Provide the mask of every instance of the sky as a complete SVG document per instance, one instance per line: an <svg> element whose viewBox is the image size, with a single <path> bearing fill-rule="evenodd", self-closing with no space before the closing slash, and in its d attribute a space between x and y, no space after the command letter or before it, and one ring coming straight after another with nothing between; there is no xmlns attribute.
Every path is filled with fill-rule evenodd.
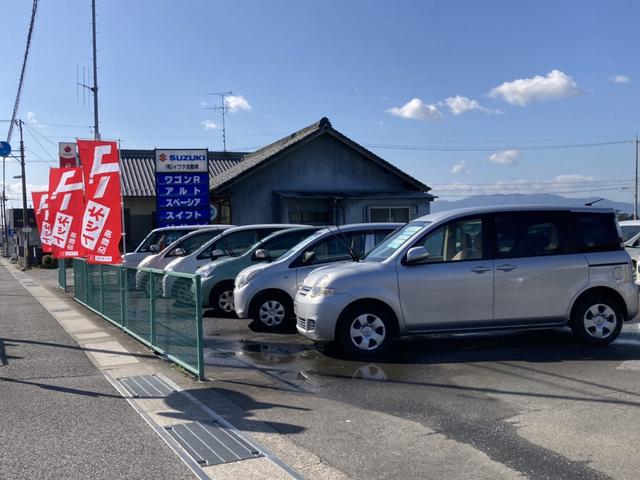
<svg viewBox="0 0 640 480"><path fill-rule="evenodd" d="M162 0L97 0L100 128L103 139L119 139L123 148L201 148L222 150L221 114L209 108L220 104L215 92L233 91L227 123L227 149L252 151L327 116L335 128L423 182L443 199L452 200L473 194L554 192L572 196L600 196L631 203L635 164L635 135L640 132L640 111L637 107L640 82L640 53L637 30L640 2L630 1L422 1L328 0L320 3L291 0L176 1ZM89 0L40 0L18 118L24 119L28 185L36 189L47 184L48 172L57 157L57 142L92 137L92 100L76 84L91 67L91 12ZM5 139L15 97L31 9L31 0L4 2L0 34L0 138ZM7 180L10 198L17 207L19 196L19 166L14 159L7 159ZM17 129L11 146L18 147Z"/></svg>

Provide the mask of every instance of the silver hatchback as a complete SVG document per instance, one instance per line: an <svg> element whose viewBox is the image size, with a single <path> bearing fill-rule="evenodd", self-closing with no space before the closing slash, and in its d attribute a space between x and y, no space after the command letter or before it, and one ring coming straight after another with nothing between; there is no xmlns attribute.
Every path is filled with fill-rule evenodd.
<svg viewBox="0 0 640 480"><path fill-rule="evenodd" d="M614 212L606 209L584 208L569 209L542 207L493 207L443 212L422 217L405 225L371 251L362 262L315 271L306 278L295 299L298 332L316 341L336 341L345 351L364 356L385 351L393 337L436 332L460 332L512 328L531 328L569 326L582 341L595 344L612 342L618 335L624 322L634 320L638 312L638 289L633 280L630 258L624 249Z"/></svg>

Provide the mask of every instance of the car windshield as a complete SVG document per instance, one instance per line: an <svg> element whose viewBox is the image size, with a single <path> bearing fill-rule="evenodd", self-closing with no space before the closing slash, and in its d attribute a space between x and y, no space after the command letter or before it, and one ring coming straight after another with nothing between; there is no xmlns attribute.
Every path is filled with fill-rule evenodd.
<svg viewBox="0 0 640 480"><path fill-rule="evenodd" d="M285 262L296 255L299 252L313 242L319 237L323 235L327 231L323 229L314 233L307 237L302 241L294 246L282 255L278 260Z"/></svg>
<svg viewBox="0 0 640 480"><path fill-rule="evenodd" d="M640 225L622 225L620 226L623 236L623 241L626 242L635 236L639 233L640 233Z"/></svg>
<svg viewBox="0 0 640 480"><path fill-rule="evenodd" d="M136 252L150 252L150 246L157 244L162 235L163 231L158 231L156 232L151 232L141 243L136 250Z"/></svg>
<svg viewBox="0 0 640 480"><path fill-rule="evenodd" d="M424 221L415 221L407 224L397 230L379 244L365 256L364 261L381 262L388 258L410 240L427 225L432 222Z"/></svg>
<svg viewBox="0 0 640 480"><path fill-rule="evenodd" d="M184 239L170 252L169 251L169 256L175 255L176 248L180 248L184 250L185 255L189 255L194 252L198 249L208 241L217 236L221 234L219 230L208 230L206 231L200 232Z"/></svg>

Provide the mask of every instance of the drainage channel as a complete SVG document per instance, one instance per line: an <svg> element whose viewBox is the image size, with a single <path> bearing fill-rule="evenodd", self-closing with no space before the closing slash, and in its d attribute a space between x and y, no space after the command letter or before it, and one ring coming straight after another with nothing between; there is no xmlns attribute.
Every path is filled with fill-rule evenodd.
<svg viewBox="0 0 640 480"><path fill-rule="evenodd" d="M197 464L203 467L262 457L266 456L226 425L217 420L213 419L208 422L197 421L166 426L163 428ZM117 378L117 382L134 398L145 399L159 399L178 392L174 387L157 375L142 375Z"/></svg>

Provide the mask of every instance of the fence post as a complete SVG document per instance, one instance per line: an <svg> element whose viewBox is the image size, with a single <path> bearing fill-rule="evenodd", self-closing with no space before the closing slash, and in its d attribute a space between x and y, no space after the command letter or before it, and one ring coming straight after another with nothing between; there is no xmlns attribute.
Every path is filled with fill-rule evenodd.
<svg viewBox="0 0 640 480"><path fill-rule="evenodd" d="M149 274L149 286L150 290L149 294L150 302L149 310L150 314L150 341L153 346L157 345L156 344L156 331L155 298L155 294L154 273L150 271Z"/></svg>
<svg viewBox="0 0 640 480"><path fill-rule="evenodd" d="M85 258L83 261L84 283L84 287L83 302L87 304L89 304L88 299L88 265Z"/></svg>
<svg viewBox="0 0 640 480"><path fill-rule="evenodd" d="M196 314L197 358L198 380L203 381L205 378L205 371L203 353L203 314L202 303L201 280L200 274L194 277L195 285L195 306Z"/></svg>
<svg viewBox="0 0 640 480"><path fill-rule="evenodd" d="M103 276L103 265L101 264L99 265L100 279L100 286L99 290L100 294L100 313L104 315L104 298L103 283L104 285Z"/></svg>
<svg viewBox="0 0 640 480"><path fill-rule="evenodd" d="M127 285L127 270L124 265L120 267L120 298L121 320L121 324L123 328L126 327L126 316L127 312L126 307Z"/></svg>

